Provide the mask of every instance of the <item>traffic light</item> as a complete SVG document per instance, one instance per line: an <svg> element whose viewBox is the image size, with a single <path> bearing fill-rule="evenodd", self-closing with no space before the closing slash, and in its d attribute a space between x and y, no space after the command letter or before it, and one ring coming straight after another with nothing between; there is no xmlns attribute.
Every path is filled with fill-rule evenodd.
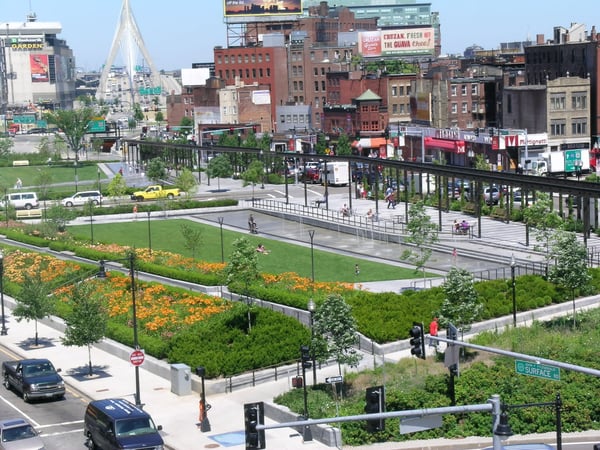
<svg viewBox="0 0 600 450"><path fill-rule="evenodd" d="M309 369L312 367L310 349L308 346L302 346L300 347L301 355L302 367L305 369Z"/></svg>
<svg viewBox="0 0 600 450"><path fill-rule="evenodd" d="M245 435L246 450L265 449L266 445L265 438L265 434L264 430L257 430L255 426L264 424L264 405L262 401L257 403L244 404Z"/></svg>
<svg viewBox="0 0 600 450"><path fill-rule="evenodd" d="M474 131L475 136L478 137L479 137L479 132L480 132L479 128L476 128Z"/></svg>
<svg viewBox="0 0 600 450"><path fill-rule="evenodd" d="M388 139L389 141L390 133L389 127L386 127L384 131L384 137L387 141Z"/></svg>
<svg viewBox="0 0 600 450"><path fill-rule="evenodd" d="M366 388L365 405L365 413L370 414L385 412L385 401L384 386L378 386ZM372 420L367 420L367 431L372 432L383 431L385 428L385 419L374 419Z"/></svg>
<svg viewBox="0 0 600 450"><path fill-rule="evenodd" d="M411 337L410 341L411 349L411 354L416 356L422 359L426 359L425 351L425 347L424 334L423 324L415 322L413 322L413 326L410 331L410 335Z"/></svg>

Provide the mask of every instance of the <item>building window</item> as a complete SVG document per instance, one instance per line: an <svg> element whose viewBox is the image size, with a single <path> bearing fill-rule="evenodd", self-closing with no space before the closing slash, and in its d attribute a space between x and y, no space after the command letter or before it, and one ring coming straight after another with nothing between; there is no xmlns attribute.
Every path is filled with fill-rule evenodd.
<svg viewBox="0 0 600 450"><path fill-rule="evenodd" d="M263 78L263 69L261 68L259 68L259 77L262 78Z"/></svg>
<svg viewBox="0 0 600 450"><path fill-rule="evenodd" d="M226 76L227 81L230 77L230 73L228 68L225 72Z"/></svg>
<svg viewBox="0 0 600 450"><path fill-rule="evenodd" d="M462 96L466 96L467 94L467 86L465 85L461 85L461 94Z"/></svg>
<svg viewBox="0 0 600 450"><path fill-rule="evenodd" d="M566 108L566 100L565 93L558 93L554 94L551 94L550 99L550 109L555 111L560 110L565 110Z"/></svg>
<svg viewBox="0 0 600 450"><path fill-rule="evenodd" d="M256 70L254 67L252 70L252 77L255 78L256 78Z"/></svg>
<svg viewBox="0 0 600 450"><path fill-rule="evenodd" d="M553 136L564 136L566 133L566 125L565 121L561 119L562 120L552 120L550 126L550 134Z"/></svg>
<svg viewBox="0 0 600 450"><path fill-rule="evenodd" d="M251 58L252 63L255 63L256 61L256 56L257 55L253 54L252 53Z"/></svg>
<svg viewBox="0 0 600 450"><path fill-rule="evenodd" d="M248 69L246 69L246 78L249 79L250 77L250 70Z"/></svg>
<svg viewBox="0 0 600 450"><path fill-rule="evenodd" d="M397 95L397 86L392 86L391 91L391 95L394 97L398 96Z"/></svg>
<svg viewBox="0 0 600 450"><path fill-rule="evenodd" d="M243 78L243 70L241 69L240 68L238 72L240 79Z"/></svg>
<svg viewBox="0 0 600 450"><path fill-rule="evenodd" d="M266 69L267 73L267 77L270 77L271 75L270 68L268 68Z"/></svg>
<svg viewBox="0 0 600 450"><path fill-rule="evenodd" d="M576 110L579 109L586 109L587 107L587 97L585 93L578 92L574 92L572 96L572 109Z"/></svg>
<svg viewBox="0 0 600 450"><path fill-rule="evenodd" d="M405 106L404 104L400 104L399 107L399 113L401 114L405 114Z"/></svg>
<svg viewBox="0 0 600 450"><path fill-rule="evenodd" d="M370 110L371 112L375 112L379 111L379 105L375 104L376 105L370 105Z"/></svg>
<svg viewBox="0 0 600 450"><path fill-rule="evenodd" d="M321 86L322 86L321 90L324 91L326 91L326 81L322 80L324 81L321 81Z"/></svg>
<svg viewBox="0 0 600 450"><path fill-rule="evenodd" d="M366 113L369 110L367 105L362 105L361 107L361 111Z"/></svg>
<svg viewBox="0 0 600 450"><path fill-rule="evenodd" d="M262 54L259 53L258 56L258 62L261 63L262 61Z"/></svg>
<svg viewBox="0 0 600 450"><path fill-rule="evenodd" d="M237 59L240 64L242 63L242 55L238 55Z"/></svg>
<svg viewBox="0 0 600 450"><path fill-rule="evenodd" d="M222 55L218 55L217 58L217 63L220 64L221 64L222 61L221 56Z"/></svg>
<svg viewBox="0 0 600 450"><path fill-rule="evenodd" d="M472 113L474 114L478 113L478 111L479 107L478 102L472 102Z"/></svg>
<svg viewBox="0 0 600 450"><path fill-rule="evenodd" d="M451 106L451 113L453 114L457 114L458 112L458 107L457 103L452 103Z"/></svg>
<svg viewBox="0 0 600 450"><path fill-rule="evenodd" d="M405 91L404 86L400 86L399 89L399 94L400 96L404 96L405 95L404 92Z"/></svg>
<svg viewBox="0 0 600 450"><path fill-rule="evenodd" d="M393 104L392 107L392 114L397 114L398 112L398 106L397 104Z"/></svg>
<svg viewBox="0 0 600 450"><path fill-rule="evenodd" d="M295 81L293 83L293 90L296 91L298 90L298 83L299 82Z"/></svg>
<svg viewBox="0 0 600 450"><path fill-rule="evenodd" d="M287 114L286 117L287 123L292 123L291 115L289 114Z"/></svg>
<svg viewBox="0 0 600 450"><path fill-rule="evenodd" d="M245 55L244 56L244 62L247 63L249 62L249 58L247 54Z"/></svg>
<svg viewBox="0 0 600 450"><path fill-rule="evenodd" d="M315 91L319 91L319 85L318 81L315 81L314 84L314 89Z"/></svg>
<svg viewBox="0 0 600 450"><path fill-rule="evenodd" d="M587 135L588 131L587 130L587 120L584 118L575 118L572 122L572 135Z"/></svg>
<svg viewBox="0 0 600 450"><path fill-rule="evenodd" d="M451 96L456 97L457 95L457 87L456 85L452 85L451 88Z"/></svg>
<svg viewBox="0 0 600 450"><path fill-rule="evenodd" d="M319 97L315 97L314 101L315 107L315 108L319 108Z"/></svg>
<svg viewBox="0 0 600 450"><path fill-rule="evenodd" d="M303 81L299 81L298 86L299 90L302 91L304 90L303 83Z"/></svg>
<svg viewBox="0 0 600 450"><path fill-rule="evenodd" d="M314 69L314 75L317 76L318 76L318 69L316 66Z"/></svg>
<svg viewBox="0 0 600 450"><path fill-rule="evenodd" d="M462 106L461 111L463 113L468 113L468 106L467 102L462 102Z"/></svg>
<svg viewBox="0 0 600 450"><path fill-rule="evenodd" d="M226 54L224 57L224 63L227 64L229 63L229 58Z"/></svg>
<svg viewBox="0 0 600 450"><path fill-rule="evenodd" d="M321 75L324 76L326 75L326 72L324 67L321 67Z"/></svg>
<svg viewBox="0 0 600 450"><path fill-rule="evenodd" d="M471 87L471 95L476 96L478 95L478 85L476 84L472 84Z"/></svg>
<svg viewBox="0 0 600 450"><path fill-rule="evenodd" d="M371 124L371 130L374 131L378 131L380 129L378 121L372 121Z"/></svg>
<svg viewBox="0 0 600 450"><path fill-rule="evenodd" d="M270 62L270 54L268 53L266 54L265 55L265 60L266 62Z"/></svg>
<svg viewBox="0 0 600 450"><path fill-rule="evenodd" d="M285 123L285 117L282 113L282 115L280 115L280 123Z"/></svg>
<svg viewBox="0 0 600 450"><path fill-rule="evenodd" d="M311 61L315 61L315 55L314 51L311 51L310 54L310 59Z"/></svg>

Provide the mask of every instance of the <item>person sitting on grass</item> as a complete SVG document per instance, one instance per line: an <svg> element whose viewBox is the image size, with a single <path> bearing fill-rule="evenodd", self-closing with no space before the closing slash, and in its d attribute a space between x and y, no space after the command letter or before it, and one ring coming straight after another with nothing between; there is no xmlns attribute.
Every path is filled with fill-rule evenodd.
<svg viewBox="0 0 600 450"><path fill-rule="evenodd" d="M269 254L270 252L266 249L262 243L261 243L257 246L256 251L263 254Z"/></svg>

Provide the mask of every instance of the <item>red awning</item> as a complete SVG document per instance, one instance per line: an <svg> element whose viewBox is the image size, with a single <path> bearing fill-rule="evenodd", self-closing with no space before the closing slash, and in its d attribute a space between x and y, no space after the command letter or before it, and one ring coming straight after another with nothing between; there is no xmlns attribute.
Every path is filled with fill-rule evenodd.
<svg viewBox="0 0 600 450"><path fill-rule="evenodd" d="M461 140L446 140L426 137L424 142L426 147L440 148L441 149L451 151L455 153L465 153L465 142Z"/></svg>

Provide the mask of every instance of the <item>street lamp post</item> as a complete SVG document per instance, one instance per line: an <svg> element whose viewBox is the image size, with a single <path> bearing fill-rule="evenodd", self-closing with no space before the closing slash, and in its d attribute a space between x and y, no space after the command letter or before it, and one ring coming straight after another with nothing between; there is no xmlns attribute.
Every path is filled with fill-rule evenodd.
<svg viewBox="0 0 600 450"><path fill-rule="evenodd" d="M259 155L261 163L261 172L262 170L261 177L261 189L263 189L265 188L264 183L264 178L265 170L263 154L263 150L261 148Z"/></svg>
<svg viewBox="0 0 600 450"><path fill-rule="evenodd" d="M91 200L88 204L90 215L90 230L91 234L90 241L93 246L94 241L93 222L94 221L93 216L94 203Z"/></svg>
<svg viewBox="0 0 600 450"><path fill-rule="evenodd" d="M220 216L218 217L218 221L220 228L220 233L221 253L221 262L224 263L224 252L223 233L223 225L224 217Z"/></svg>
<svg viewBox="0 0 600 450"><path fill-rule="evenodd" d="M100 193L101 195L101 186L100 175L101 177L100 169L101 168L97 167L97 176L98 190Z"/></svg>
<svg viewBox="0 0 600 450"><path fill-rule="evenodd" d="M314 278L315 280L314 271L314 238L315 230L309 230L310 241L311 245L311 279L313 286L314 284Z"/></svg>
<svg viewBox="0 0 600 450"><path fill-rule="evenodd" d="M312 342L314 339L314 314L316 310L316 305L313 299L314 298L310 298L307 307L308 307L310 323L311 335L311 355L312 359L313 377L313 386L316 386L316 364L314 351Z"/></svg>
<svg viewBox="0 0 600 450"><path fill-rule="evenodd" d="M151 211L147 211L147 215L148 233L148 239L149 253L150 255L152 254L152 250L151 231Z"/></svg>
<svg viewBox="0 0 600 450"><path fill-rule="evenodd" d="M513 327L515 327L516 329L517 324L517 320L516 313L517 315L516 304L516 293L515 274L516 262L513 254L511 257L511 261L510 265L511 269L512 296L513 312Z"/></svg>
<svg viewBox="0 0 600 450"><path fill-rule="evenodd" d="M3 284L4 262L4 256L2 252L0 252L0 292L1 314L1 326L0 335L4 336L7 335L7 330L5 320L5 309L4 305Z"/></svg>
<svg viewBox="0 0 600 450"><path fill-rule="evenodd" d="M129 264L130 283L132 304L132 316L133 338L133 345L135 350L140 350L138 339L137 319L136 296L135 269L135 254L132 250L126 259ZM135 402L136 406L141 406L139 370L139 365L135 365ZM100 260L99 265L99 270L97 276L99 278L107 278L106 269L104 260ZM115 262L124 261L123 260L115 260Z"/></svg>

